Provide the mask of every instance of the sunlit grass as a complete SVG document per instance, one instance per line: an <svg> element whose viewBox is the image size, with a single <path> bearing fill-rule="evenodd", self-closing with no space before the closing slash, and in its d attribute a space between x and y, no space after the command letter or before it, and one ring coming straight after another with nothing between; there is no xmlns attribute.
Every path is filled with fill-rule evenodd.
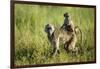
<svg viewBox="0 0 100 69"><path fill-rule="evenodd" d="M18 65L36 64L40 64L61 63L75 62L88 61L93 61L95 59L94 54L94 35L94 9L92 8L88 8L68 7L46 6L32 5L20 4L16 4L15 7L15 64ZM60 26L62 25L64 20L63 15L66 12L68 12L72 18L73 21L75 25L79 26L81 28L83 35L83 44L81 44L84 50L85 51L74 56L70 54L72 53L67 53L63 48L63 46L61 47L60 48L61 53L55 57L50 57L51 51L52 53L52 48L46 36L46 33L44 31L44 26L48 23L54 24L56 26ZM80 41L78 41L77 46L80 46Z"/></svg>

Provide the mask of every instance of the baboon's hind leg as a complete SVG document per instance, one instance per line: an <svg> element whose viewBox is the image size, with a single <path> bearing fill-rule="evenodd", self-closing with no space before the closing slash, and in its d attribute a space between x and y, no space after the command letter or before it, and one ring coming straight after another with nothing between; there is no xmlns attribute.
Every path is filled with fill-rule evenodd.
<svg viewBox="0 0 100 69"><path fill-rule="evenodd" d="M76 51L76 47L75 47L77 39L76 40L76 36L77 35L73 34L72 38L64 44L64 49L68 52L73 51L71 52L75 52Z"/></svg>
<svg viewBox="0 0 100 69"><path fill-rule="evenodd" d="M67 41L64 45L64 49L68 52L69 52L68 47L68 43Z"/></svg>
<svg viewBox="0 0 100 69"><path fill-rule="evenodd" d="M68 50L73 51L71 52L76 52L76 49L77 51L75 44L76 46L77 38L76 40L76 35L74 34L69 43Z"/></svg>

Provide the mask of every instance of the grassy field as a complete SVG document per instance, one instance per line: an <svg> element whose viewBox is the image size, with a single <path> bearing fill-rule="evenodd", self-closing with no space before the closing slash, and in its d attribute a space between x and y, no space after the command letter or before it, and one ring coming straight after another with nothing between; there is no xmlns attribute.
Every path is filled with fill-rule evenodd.
<svg viewBox="0 0 100 69"><path fill-rule="evenodd" d="M15 7L15 64L17 65L21 65L38 64L43 64L60 63L78 62L84 62L93 61L95 59L94 48L94 9L92 8L84 8L74 7L54 6L49 6L41 5L43 6L38 5L34 5L20 4L16 4ZM52 48L46 36L46 33L44 31L44 26L49 23L50 23L54 25L59 27L60 26L63 24L64 19L63 15L66 11L67 12L70 14L75 25L80 27L82 31L83 35L83 44L80 43L80 40L78 41L76 45L82 47L84 51L81 53L75 54L77 55L72 55L71 53L67 53L63 48L63 46L60 46L60 51L61 53L55 57L50 57L51 51L52 53Z"/></svg>

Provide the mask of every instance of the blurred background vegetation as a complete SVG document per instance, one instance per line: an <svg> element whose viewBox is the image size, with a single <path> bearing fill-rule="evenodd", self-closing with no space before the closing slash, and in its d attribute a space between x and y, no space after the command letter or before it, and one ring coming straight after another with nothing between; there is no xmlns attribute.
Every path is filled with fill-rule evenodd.
<svg viewBox="0 0 100 69"><path fill-rule="evenodd" d="M92 8L75 7L61 6L53 6L47 5L49 6L43 5L37 5L19 4L15 4L15 60L14 60L16 65L22 65L39 64L45 64L58 63L62 63L79 62L84 62L93 61L95 59L94 46L94 9ZM75 55L70 54L72 53L67 53L63 48L63 46L60 46L60 49L61 53L55 57L50 57L51 51L52 53L52 48L46 36L46 33L44 31L44 26L49 23L50 23L56 26L61 26L63 23L64 19L63 14L66 12L68 12L70 15L75 25L80 27L82 31L83 35L83 44L81 44L84 50L84 52L83 53L79 53ZM78 41L76 45L79 46L80 46L80 41Z"/></svg>

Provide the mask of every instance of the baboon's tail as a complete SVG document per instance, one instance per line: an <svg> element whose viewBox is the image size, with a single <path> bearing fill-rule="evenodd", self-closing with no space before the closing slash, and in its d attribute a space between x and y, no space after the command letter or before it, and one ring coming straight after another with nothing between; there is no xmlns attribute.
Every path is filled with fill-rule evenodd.
<svg viewBox="0 0 100 69"><path fill-rule="evenodd" d="M78 30L80 32L81 36L81 43L80 44L82 49L83 41L82 36L82 32L80 28L78 27L80 26L76 26L75 29L75 33L78 34Z"/></svg>

